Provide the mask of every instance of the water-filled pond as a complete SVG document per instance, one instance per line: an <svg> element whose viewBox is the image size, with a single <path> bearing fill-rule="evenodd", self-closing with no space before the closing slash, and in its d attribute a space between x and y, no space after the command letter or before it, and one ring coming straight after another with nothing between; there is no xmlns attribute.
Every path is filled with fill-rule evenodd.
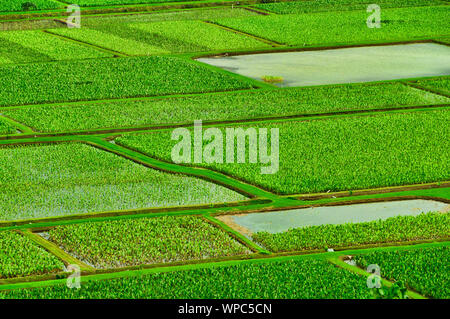
<svg viewBox="0 0 450 319"><path fill-rule="evenodd" d="M271 233L284 232L291 228L296 228L315 225L332 224L357 223L389 218L389 217L410 215L413 216L423 213L432 212L449 212L450 205L439 201L418 199L416 200L407 200L358 204L338 206L328 206L307 208L263 213L256 213L237 215L228 215L224 221L231 222L235 227L248 234L262 231L266 231Z"/></svg>
<svg viewBox="0 0 450 319"><path fill-rule="evenodd" d="M254 54L212 58L200 58L199 61L225 69L235 73L259 80L266 76L282 77L284 81L277 86L302 86L364 82L448 75L450 74L450 47L433 43L416 43L399 45L372 46L311 51L289 52Z"/></svg>

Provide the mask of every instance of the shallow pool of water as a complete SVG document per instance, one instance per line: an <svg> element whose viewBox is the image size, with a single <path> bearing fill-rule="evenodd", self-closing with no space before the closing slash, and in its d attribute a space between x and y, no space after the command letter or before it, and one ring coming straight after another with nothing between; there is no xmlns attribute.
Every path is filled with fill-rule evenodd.
<svg viewBox="0 0 450 319"><path fill-rule="evenodd" d="M227 216L233 224L248 234L262 231L266 231L271 233L284 232L291 228L328 224L357 223L389 218L389 217L410 215L413 216L428 212L446 212L450 210L450 205L442 202L430 200L419 200L408 200L385 202L370 203L339 206L329 206L298 209L283 211Z"/></svg>
<svg viewBox="0 0 450 319"><path fill-rule="evenodd" d="M363 82L446 75L450 75L450 47L433 43L418 43L414 44L375 46L310 51L255 54L213 58L200 58L199 61L225 69L235 73L259 80L266 76L280 76L285 80L278 86L303 86Z"/></svg>

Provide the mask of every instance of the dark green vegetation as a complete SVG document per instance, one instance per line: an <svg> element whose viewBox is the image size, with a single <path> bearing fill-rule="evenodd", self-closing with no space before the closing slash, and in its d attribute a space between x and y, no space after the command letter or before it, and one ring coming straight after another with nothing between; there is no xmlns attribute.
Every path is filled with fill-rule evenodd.
<svg viewBox="0 0 450 319"><path fill-rule="evenodd" d="M52 132L86 130L90 129L139 126L165 124L188 123L196 119L211 120L227 120L314 113L363 110L434 104L449 103L450 99L434 94L409 87L399 83L380 84L350 85L303 88L291 88L276 90L258 90L242 92L159 99L109 101L73 104L62 104L34 107L23 107L5 111L2 113L42 132Z"/></svg>
<svg viewBox="0 0 450 319"><path fill-rule="evenodd" d="M85 60L74 62L65 61L48 63L36 63L31 65L7 66L0 67L0 80L3 84L0 93L0 106L13 105L100 99L124 97L149 96L186 93L195 93L250 88L250 84L238 80L223 73L174 57L149 57L133 58L128 58ZM105 77L105 73L110 74Z"/></svg>
<svg viewBox="0 0 450 319"><path fill-rule="evenodd" d="M307 121L295 121L227 126L247 128L252 127L279 128L281 138L279 142L280 168L276 174L262 175L260 169L264 164L249 164L247 155L246 163L198 164L212 168L279 193L289 194L349 190L447 180L450 178L450 132L448 128L450 121L450 111L446 110L381 114L370 116L349 116ZM171 140L171 130L144 134L135 134L125 135L117 140L121 144L140 150L152 156L170 161L172 148L177 142Z"/></svg>
<svg viewBox="0 0 450 319"><path fill-rule="evenodd" d="M60 2L49 0L32 0L28 1L24 0L2 0L0 3L0 12L26 11L33 11L47 9L53 9L62 8L64 5Z"/></svg>
<svg viewBox="0 0 450 319"><path fill-rule="evenodd" d="M447 238L450 233L450 215L441 213L429 213L416 216L399 216L377 221L352 224L310 226L301 228L291 229L286 232L272 234L265 232L256 233L252 236L254 240L273 252L292 251L344 247L358 246L369 244L391 243L418 240L431 240L441 238Z"/></svg>
<svg viewBox="0 0 450 319"><path fill-rule="evenodd" d="M0 298L134 298L160 298L164 299L183 298L195 299L200 298L268 298L346 299L355 298L370 298L370 293L364 278L321 260L300 260L296 261L245 264L227 267L210 268L154 274L134 277L83 283L81 290L69 289L64 285L31 289L0 292Z"/></svg>
<svg viewBox="0 0 450 319"><path fill-rule="evenodd" d="M7 134L16 133L17 131L17 129L13 127L3 119L0 118L0 134Z"/></svg>
<svg viewBox="0 0 450 319"><path fill-rule="evenodd" d="M64 264L54 256L35 244L29 239L16 232L4 231L0 231L0 278L6 278L31 275L36 274L41 274L50 272L63 271Z"/></svg>
<svg viewBox="0 0 450 319"><path fill-rule="evenodd" d="M0 148L0 220L10 220L78 214L92 212L154 207L212 203L242 200L243 196L225 188L202 180L180 175L174 175L147 168L120 157L83 144L73 143L63 143L50 145L32 146L18 146L7 148Z"/></svg>
<svg viewBox="0 0 450 319"><path fill-rule="evenodd" d="M412 250L390 251L379 251L355 256L356 263L364 268L371 264L379 264L381 271L381 276L390 280L403 282L408 287L426 296L441 299L446 299L450 298L450 274L448 262L450 255L450 247L438 247L436 248L431 248Z"/></svg>
<svg viewBox="0 0 450 319"><path fill-rule="evenodd" d="M430 39L450 32L447 20L450 8L442 6L438 7L409 8L395 9L386 9L382 11L382 26L378 29L368 29L366 22L368 14L365 10L341 12L329 12L299 15L279 15L259 16L236 19L222 19L216 20L219 24L281 43L292 45L311 46L382 42L404 41L418 39Z"/></svg>
<svg viewBox="0 0 450 319"><path fill-rule="evenodd" d="M184 216L180 217L167 217L78 224L57 227L49 231L49 239L72 255L93 265L97 268L112 268L147 264L231 256L248 253L249 250L218 228L197 217Z"/></svg>
<svg viewBox="0 0 450 319"><path fill-rule="evenodd" d="M369 4L373 4L376 2L369 0L315 0L311 1L297 1L276 3L258 4L254 7L259 8L279 14L298 14L316 12L343 11L358 10L366 10ZM443 0L379 0L375 3L379 5L382 10L388 8L410 7L419 6L424 6L443 5Z"/></svg>

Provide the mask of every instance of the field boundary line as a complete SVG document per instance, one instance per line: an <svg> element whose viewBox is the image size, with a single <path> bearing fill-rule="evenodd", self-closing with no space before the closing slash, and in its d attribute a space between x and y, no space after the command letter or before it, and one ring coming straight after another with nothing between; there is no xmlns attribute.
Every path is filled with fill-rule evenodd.
<svg viewBox="0 0 450 319"><path fill-rule="evenodd" d="M247 258L217 261L213 262L206 260L197 260L192 263L188 263L177 265L157 266L145 268L134 267L136 269L111 269L112 271L104 271L97 269L95 274L88 274L81 277L81 283L96 280L105 280L119 278L124 278L147 275L158 273L162 273L200 269L222 267L233 266L243 264L250 264L272 262L279 262L304 259L315 259L327 261L331 258L346 255L359 254L382 250L384 251L401 250L418 249L432 247L445 247L450 246L450 242L442 242L438 243L434 242L432 243L426 243L408 246L379 247L366 249L354 250L348 250L336 252L323 252L311 254L281 255L247 255ZM12 290L24 288L34 288L52 286L65 283L67 279L57 279L53 280L32 281L9 284L0 284L0 291L8 290Z"/></svg>
<svg viewBox="0 0 450 319"><path fill-rule="evenodd" d="M220 24L219 23L207 20L201 20L205 23L221 28L230 32L231 32L249 37L253 38L259 41L267 44L272 46L273 47L281 47L286 46L286 44L278 42L265 38L257 36L253 34L249 33L239 30Z"/></svg>
<svg viewBox="0 0 450 319"><path fill-rule="evenodd" d="M365 277L369 277L371 274L356 266L353 266L348 264L343 261L338 257L334 257L328 259L329 262L340 268L348 271ZM428 298L408 288L407 287L406 295L411 298L416 299L428 299ZM382 284L388 287L391 287L394 283L384 278L380 277L381 279Z"/></svg>
<svg viewBox="0 0 450 319"><path fill-rule="evenodd" d="M25 236L41 247L48 251L50 253L62 261L67 266L71 264L75 264L79 266L82 271L90 271L95 270L95 268L84 263L71 255L62 249L54 243L49 241L45 239L39 235L28 230L18 230L16 231Z"/></svg>
<svg viewBox="0 0 450 319"><path fill-rule="evenodd" d="M48 30L42 30L42 32L53 35L54 36L63 39L63 40L75 43L79 45L95 49L104 53L107 53L112 55L112 57L110 58L119 57L129 57L130 55L117 51L106 48L87 42L79 40L66 36L61 35Z"/></svg>
<svg viewBox="0 0 450 319"><path fill-rule="evenodd" d="M30 127L11 118L5 115L0 113L0 119L5 122L9 124L18 130L25 134L31 134L36 132Z"/></svg>
<svg viewBox="0 0 450 319"><path fill-rule="evenodd" d="M410 81L404 81L403 83L407 86L431 93L448 98L450 98L450 95L447 94L437 89L433 89L425 86L425 87L414 82Z"/></svg>

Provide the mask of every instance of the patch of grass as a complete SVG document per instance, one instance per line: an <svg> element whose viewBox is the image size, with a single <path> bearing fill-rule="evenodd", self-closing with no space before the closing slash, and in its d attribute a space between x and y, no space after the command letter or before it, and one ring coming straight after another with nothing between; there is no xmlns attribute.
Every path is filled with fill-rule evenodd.
<svg viewBox="0 0 450 319"><path fill-rule="evenodd" d="M226 120L300 114L359 110L379 108L394 108L398 106L419 105L449 103L450 99L405 86L399 83L389 83L373 85L368 84L360 85L347 85L305 88L286 88L278 90L255 90L247 92L241 92L149 100L133 101L114 101L98 103L85 103L78 105L60 105L18 108L13 110L4 110L4 114L43 132L50 132L71 131L92 129L180 123L189 123L196 119L209 120Z"/></svg>
<svg viewBox="0 0 450 319"><path fill-rule="evenodd" d="M227 125L227 127L256 128L279 128L279 171L275 174L261 174L261 167L265 167L269 164L248 163L248 142L245 163L228 163L194 164L214 169L281 194L308 193L349 190L404 185L420 183L442 181L450 179L450 132L448 128L450 121L450 111L445 109L432 111L395 113L377 113L372 116L355 116L335 117L327 119L239 125ZM144 134L129 134L119 138L118 142L140 150L150 155L171 162L171 152L177 141L171 141L171 131L161 131ZM222 135L226 136L225 127L221 127ZM224 137L223 149L227 150ZM270 150L271 141L269 137L268 146Z"/></svg>
<svg viewBox="0 0 450 319"><path fill-rule="evenodd" d="M0 148L0 220L10 220L59 216L96 212L139 208L202 204L243 200L245 197L226 188L195 178L165 173L142 166L119 156L83 144L73 143L49 145Z"/></svg>
<svg viewBox="0 0 450 319"><path fill-rule="evenodd" d="M271 251L276 252L295 251L330 248L358 246L369 244L389 243L416 240L432 240L447 237L450 232L450 215L442 213L428 213L415 216L401 216L393 217L383 220L359 223L351 223L334 225L328 224L291 229L285 232L278 233L258 232L252 236L255 241Z"/></svg>
<svg viewBox="0 0 450 319"><path fill-rule="evenodd" d="M369 15L366 10L342 12L331 12L297 15L279 15L259 16L235 19L220 19L216 20L219 24L255 35L260 37L290 45L316 46L325 45L354 44L387 41L410 41L415 39L428 38L450 34L450 30L446 22L450 9L447 5L437 7L406 8L398 9L386 9L382 11L381 28L368 29L366 22Z"/></svg>
<svg viewBox="0 0 450 319"><path fill-rule="evenodd" d="M9 134L16 133L18 129L12 126L7 122L5 121L0 117L0 134Z"/></svg>
<svg viewBox="0 0 450 319"><path fill-rule="evenodd" d="M25 289L0 292L0 298L80 298L87 299L110 298L119 298L136 299L140 298L183 299L261 299L284 299L288 298L299 299L358 299L371 297L365 278L337 267L325 261L319 260L291 260L293 261L246 264L232 266L170 272L108 280L83 282L80 289L69 289L64 285L31 289Z"/></svg>
<svg viewBox="0 0 450 319"><path fill-rule="evenodd" d="M376 264L380 266L381 276L390 280L403 282L408 287L428 297L440 299L446 299L450 298L450 275L448 267L448 261L450 257L450 247L438 247L436 248L429 248L409 250L393 251L378 251L366 254L356 255L355 259L358 265L365 268L371 264Z"/></svg>
<svg viewBox="0 0 450 319"><path fill-rule="evenodd" d="M5 106L10 105L33 104L49 102L60 102L112 98L146 96L188 93L197 93L238 89L251 88L251 84L245 83L223 73L174 57L141 57L137 58L125 58L72 61L64 61L15 66L7 65L0 67L0 80L3 84L0 93L0 105ZM107 78L103 74L108 74Z"/></svg>
<svg viewBox="0 0 450 319"><path fill-rule="evenodd" d="M45 250L34 243L29 239L16 232L8 231L0 231L0 278L8 278L22 276L42 274L52 272L62 271L65 265L58 259L50 254Z"/></svg>
<svg viewBox="0 0 450 319"><path fill-rule="evenodd" d="M425 88L428 88L447 95L450 95L450 77L445 77L443 78L433 79L429 79L421 80L417 81L417 84Z"/></svg>
<svg viewBox="0 0 450 319"><path fill-rule="evenodd" d="M28 1L24 0L2 0L0 4L0 12L5 12L26 11L52 9L62 8L63 6L62 4L55 1L49 0L32 0ZM22 6L27 2L31 4L27 6Z"/></svg>
<svg viewBox="0 0 450 319"><path fill-rule="evenodd" d="M40 31L32 30L30 31L14 31L0 32L0 38L37 52L46 56L51 60L85 59L91 58L112 57L112 55L110 54L77 44L73 42L63 40L53 35Z"/></svg>
<svg viewBox="0 0 450 319"><path fill-rule="evenodd" d="M277 3L257 4L253 6L279 14L299 14L315 12L343 11L356 10L365 10L369 5L374 3L372 0L316 0L312 1L297 1ZM390 8L411 7L418 6L426 6L441 5L444 3L440 0L380 0L375 3L383 9Z"/></svg>
<svg viewBox="0 0 450 319"><path fill-rule="evenodd" d="M163 217L80 224L65 226L59 226L49 231L49 239L72 255L93 265L97 268L112 268L157 263L181 261L239 255L251 252L224 232L199 217L183 216L181 217Z"/></svg>

